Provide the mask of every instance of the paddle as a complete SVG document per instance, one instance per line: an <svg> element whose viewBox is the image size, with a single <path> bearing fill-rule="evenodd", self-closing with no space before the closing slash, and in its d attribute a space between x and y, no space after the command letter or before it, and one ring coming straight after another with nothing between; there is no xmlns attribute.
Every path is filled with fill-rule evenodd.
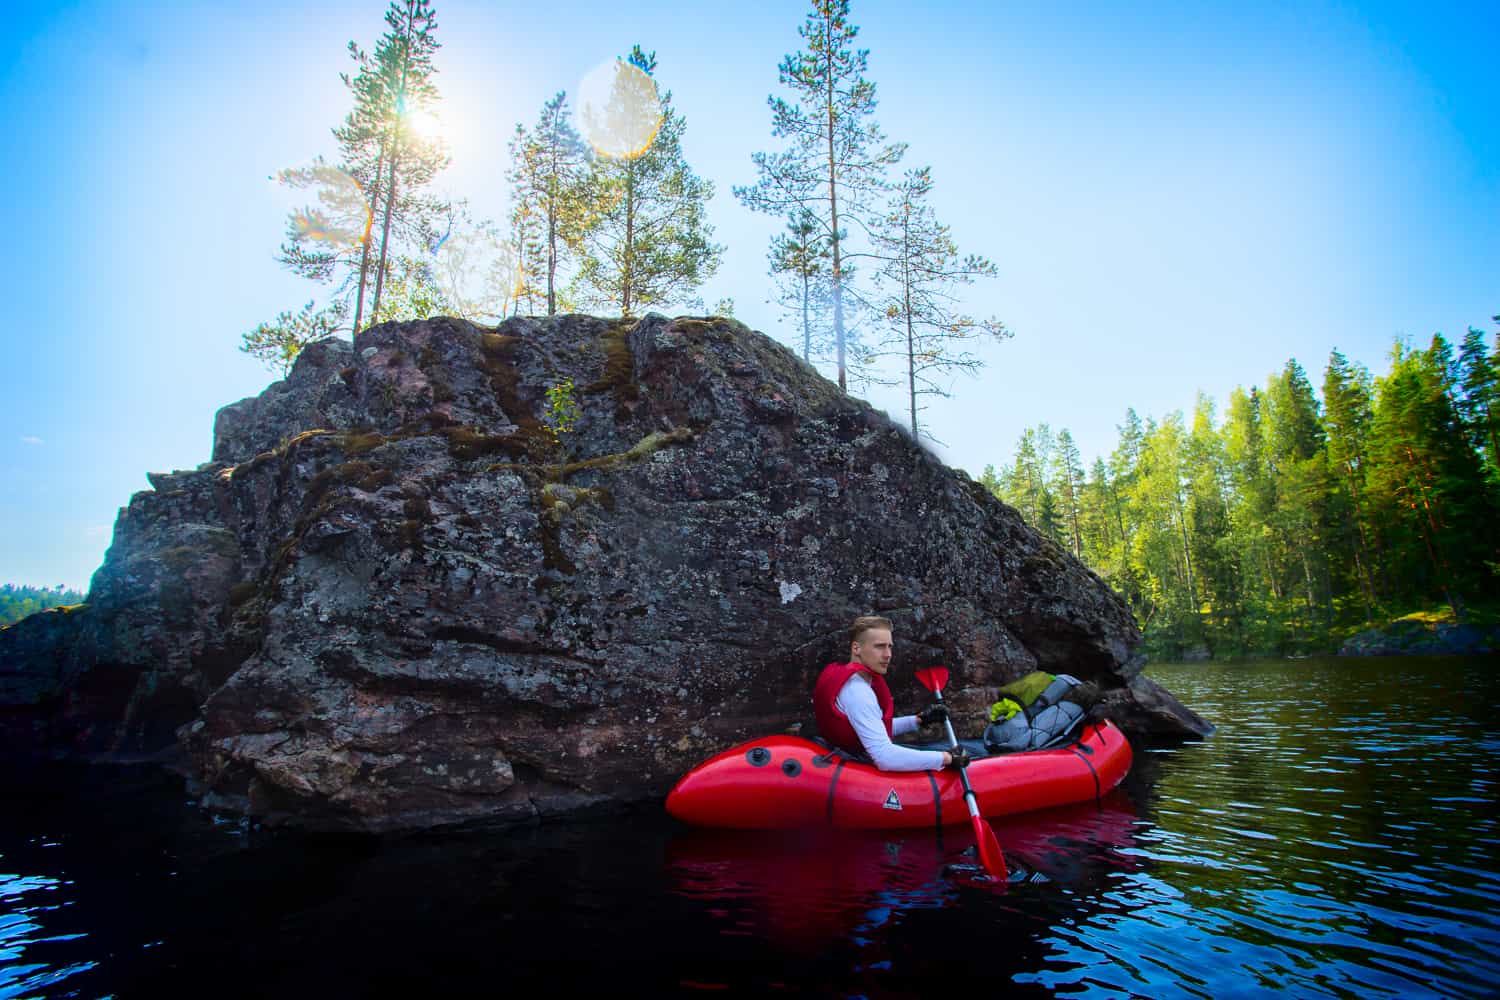
<svg viewBox="0 0 1500 1000"><path fill-rule="evenodd" d="M959 771L976 838L979 857L984 868L991 876L1003 880L1008 879L1008 871L1001 848L991 826L980 813L976 797L965 768L960 767ZM942 703L942 690L948 679L948 670L944 667L930 667L916 671L916 679ZM956 751L959 746L951 721L945 717L944 724L951 748Z"/></svg>

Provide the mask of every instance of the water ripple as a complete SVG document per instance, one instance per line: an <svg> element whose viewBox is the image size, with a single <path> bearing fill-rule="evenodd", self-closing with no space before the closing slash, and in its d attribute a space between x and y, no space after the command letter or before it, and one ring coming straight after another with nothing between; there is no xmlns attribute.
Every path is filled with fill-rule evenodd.
<svg viewBox="0 0 1500 1000"><path fill-rule="evenodd" d="M1150 676L1219 726L1211 739L1163 749L1140 748L1126 788L1098 805L996 821L996 831L1018 881L1001 887L975 877L972 834L964 828L864 836L732 834L677 829L665 817L546 826L531 832L364 847L258 840L252 830L230 823L166 843L147 833L121 844L117 827L80 846L69 834L99 819L57 818L55 825L0 833L0 998L180 995L230 969L250 996L424 994L436 973L458 995L494 992L495 984L536 972L554 993L565 983L630 991L902 997L970 993L977 973L995 990L1080 997L1217 998L1280 994L1297 998L1494 997L1500 984L1500 830L1492 721L1500 701L1500 672L1492 661L1304 661L1152 666ZM153 828L122 812L120 829Z"/></svg>

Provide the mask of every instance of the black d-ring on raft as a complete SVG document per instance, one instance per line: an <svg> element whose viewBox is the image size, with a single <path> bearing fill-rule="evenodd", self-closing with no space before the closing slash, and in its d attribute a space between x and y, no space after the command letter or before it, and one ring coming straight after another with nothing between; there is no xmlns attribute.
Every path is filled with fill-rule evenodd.
<svg viewBox="0 0 1500 1000"><path fill-rule="evenodd" d="M749 762L752 766L759 767L766 765L770 762L772 755L769 749L762 747L755 747L748 751L746 755Z"/></svg>
<svg viewBox="0 0 1500 1000"><path fill-rule="evenodd" d="M781 769L786 776L791 777L796 777L800 774L801 766L799 762L793 758L787 758L782 764Z"/></svg>

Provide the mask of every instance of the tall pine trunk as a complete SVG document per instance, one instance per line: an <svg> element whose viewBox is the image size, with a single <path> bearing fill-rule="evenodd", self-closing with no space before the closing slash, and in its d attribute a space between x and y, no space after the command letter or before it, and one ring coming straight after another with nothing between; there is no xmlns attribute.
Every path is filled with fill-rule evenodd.
<svg viewBox="0 0 1500 1000"><path fill-rule="evenodd" d="M802 309L804 340L804 350L803 355L804 361L810 361L810 315L809 311L810 299L810 276L805 264L802 270L802 283L803 287L802 302Z"/></svg>
<svg viewBox="0 0 1500 1000"><path fill-rule="evenodd" d="M411 38L414 28L416 5L408 0L407 7L408 16L403 41L401 72L395 109L397 115L393 129L390 153L389 182L387 191L375 292L371 312L372 320L378 320L380 302L387 263L389 238L397 186L397 164L400 158L401 115L405 113L405 103L407 72L410 60Z"/></svg>
<svg viewBox="0 0 1500 1000"><path fill-rule="evenodd" d="M634 249L634 227L635 215L634 192L634 161L630 159L627 163L626 180L626 227L623 256L621 262L622 306L622 318L631 316Z"/></svg>
<svg viewBox="0 0 1500 1000"><path fill-rule="evenodd" d="M909 201L903 207L903 241L902 245L903 261L902 273L903 287L903 306L905 315L908 362L908 385L912 438L918 439L918 433L915 379L915 351L911 296L912 279L910 266L911 254L909 234L910 226L910 208Z"/></svg>
<svg viewBox="0 0 1500 1000"><path fill-rule="evenodd" d="M826 131L828 151L828 177L832 249L832 270L834 301L834 322L838 384L841 391L847 391L842 293L841 249L839 236L836 157L835 150L834 78L832 41L833 20L830 8L826 8L824 32L828 63L825 75Z"/></svg>
<svg viewBox="0 0 1500 1000"><path fill-rule="evenodd" d="M397 158L394 154L394 149L399 147L399 119L396 128L396 136L393 142L393 155L391 159L386 205L383 222L380 253L376 276L376 282L371 314L373 321L378 321L379 309L387 263L389 238L394 201L396 194L396 164Z"/></svg>
<svg viewBox="0 0 1500 1000"><path fill-rule="evenodd" d="M1073 537L1075 558L1082 561L1081 542L1081 532L1079 515L1080 501L1077 496L1078 490L1076 490L1072 478L1071 471L1069 471L1069 494L1070 515Z"/></svg>
<svg viewBox="0 0 1500 1000"><path fill-rule="evenodd" d="M555 280L557 266L557 260L556 241L557 237L556 210L554 201L549 196L548 205L548 247L547 312L549 316L556 314Z"/></svg>
<svg viewBox="0 0 1500 1000"><path fill-rule="evenodd" d="M918 435L916 396L914 373L915 368L914 351L914 335L911 314L909 283L905 295L907 348L908 354L908 382L911 430L915 439Z"/></svg>
<svg viewBox="0 0 1500 1000"><path fill-rule="evenodd" d="M557 249L558 185L557 179L560 169L554 141L552 153L552 171L548 183L547 205L548 227L547 315L555 315L557 310L556 304L555 285L558 258Z"/></svg>
<svg viewBox="0 0 1500 1000"><path fill-rule="evenodd" d="M383 137L378 152L377 162L368 203L367 216L362 237L361 257L355 314L351 334L356 336L360 329L363 313L363 307L370 263L370 241L374 218L379 202L379 183L384 164L386 145Z"/></svg>

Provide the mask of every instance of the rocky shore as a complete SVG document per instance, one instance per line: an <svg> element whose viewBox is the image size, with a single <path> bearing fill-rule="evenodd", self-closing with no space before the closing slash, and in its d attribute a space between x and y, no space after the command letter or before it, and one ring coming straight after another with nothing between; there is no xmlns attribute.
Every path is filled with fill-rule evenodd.
<svg viewBox="0 0 1500 1000"><path fill-rule="evenodd" d="M1458 655L1488 654L1500 651L1500 625L1474 625L1402 619L1383 627L1365 630L1347 639L1338 650L1339 656Z"/></svg>

